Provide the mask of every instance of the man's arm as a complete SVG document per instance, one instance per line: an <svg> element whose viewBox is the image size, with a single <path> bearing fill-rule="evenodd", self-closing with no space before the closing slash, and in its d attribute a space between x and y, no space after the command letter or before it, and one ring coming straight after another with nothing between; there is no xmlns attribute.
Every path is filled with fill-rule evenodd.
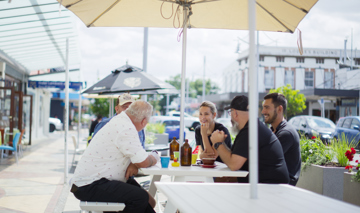
<svg viewBox="0 0 360 213"><path fill-rule="evenodd" d="M245 162L248 159L236 154L232 154L230 149L223 143L223 145L220 145L217 150L218 153L223 162L231 169L229 170L235 171L241 169Z"/></svg>
<svg viewBox="0 0 360 213"><path fill-rule="evenodd" d="M241 168L244 164L246 162L247 158L241 156L236 154L232 154L230 149L225 145L224 141L227 136L223 131L220 131L216 130L216 131L212 133L211 140L213 143L213 148L215 144L219 142L220 142L224 143L218 147L217 151L221 159L230 169L230 170L235 171L241 169Z"/></svg>
<svg viewBox="0 0 360 213"><path fill-rule="evenodd" d="M139 168L145 168L150 167L154 165L158 162L160 158L158 154L154 152L151 152L147 158L143 161L139 163L135 163L135 166Z"/></svg>

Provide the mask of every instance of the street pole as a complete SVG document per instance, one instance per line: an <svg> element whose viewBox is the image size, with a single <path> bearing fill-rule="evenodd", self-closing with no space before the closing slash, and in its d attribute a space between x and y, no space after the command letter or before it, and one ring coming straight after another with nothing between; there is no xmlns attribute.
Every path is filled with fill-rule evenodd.
<svg viewBox="0 0 360 213"><path fill-rule="evenodd" d="M145 27L144 30L144 36L143 53L143 71L146 72L147 72L147 62L148 46L148 27ZM141 95L141 99L145 101L147 101L147 95L145 94L143 95Z"/></svg>
<svg viewBox="0 0 360 213"><path fill-rule="evenodd" d="M206 56L204 56L204 63L203 78L203 83L202 87L203 85L202 90L203 90L202 93L202 100L204 103L205 99L205 87L206 89L205 84L206 84L205 77L206 63Z"/></svg>
<svg viewBox="0 0 360 213"><path fill-rule="evenodd" d="M66 42L66 60L65 85L65 130L65 141L64 145L65 151L64 158L65 163L64 168L64 184L67 184L68 172L68 139L69 119L69 40L67 37Z"/></svg>

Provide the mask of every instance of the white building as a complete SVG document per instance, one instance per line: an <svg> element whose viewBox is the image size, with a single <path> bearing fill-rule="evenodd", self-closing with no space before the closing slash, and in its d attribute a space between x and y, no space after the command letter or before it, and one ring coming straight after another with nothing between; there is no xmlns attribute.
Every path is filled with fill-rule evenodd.
<svg viewBox="0 0 360 213"><path fill-rule="evenodd" d="M359 101L359 93L355 91L348 92L351 90L358 90L360 87L360 51L353 51L352 55L350 50L345 51L341 49L330 49L304 48L302 56L298 48L288 47L281 47L259 46L259 53L258 80L258 88L260 99L272 89L289 84L295 89L299 90L306 95L307 101L307 108L304 114L315 115L320 115L321 108L318 100L322 98L325 100L325 116L335 121L339 118L349 114L350 110L352 115L359 115L359 109L358 105ZM236 94L248 92L248 49L239 53L239 59L228 66L223 72L223 78L222 97L231 97ZM351 64L349 56L354 56ZM219 97L211 97L218 101ZM223 94L232 94L227 96ZM333 91L337 89L337 93ZM350 107L352 110L346 109Z"/></svg>

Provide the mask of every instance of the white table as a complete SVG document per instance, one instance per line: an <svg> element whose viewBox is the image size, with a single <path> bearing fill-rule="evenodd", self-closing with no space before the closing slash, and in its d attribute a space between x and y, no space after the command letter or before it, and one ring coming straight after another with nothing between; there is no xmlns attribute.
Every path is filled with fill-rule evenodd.
<svg viewBox="0 0 360 213"><path fill-rule="evenodd" d="M149 190L149 192L153 197L156 192L156 187L153 182L160 181L162 175L174 176L174 182L210 182L210 183L214 182L213 177L246 177L249 173L246 171L231 171L225 164L218 162L214 162L217 166L214 168L204 168L198 165L196 166L186 166L172 167L170 161L169 168L161 168L159 163L154 166L147 168L141 168L142 173L146 175L153 175Z"/></svg>
<svg viewBox="0 0 360 213"><path fill-rule="evenodd" d="M174 182L204 182L213 183L214 181L213 177L246 177L249 173L246 171L232 171L224 164L219 162L215 162L216 166L215 168L204 168L198 165L194 166L186 166L172 167L170 162L169 168L161 168L159 163L154 166L147 168L141 168L142 174L153 175L149 189L149 194L154 197L156 193L157 189L154 183L160 181L162 175L168 175L174 177ZM168 200L166 205L165 212L175 212L176 210L175 206Z"/></svg>
<svg viewBox="0 0 360 213"><path fill-rule="evenodd" d="M325 212L323 213L356 212L360 212L360 207L337 200L321 195L302 189L288 185L282 184L258 184L258 199L250 199L250 184L228 183L173 183L157 182L156 185L159 190L167 196L168 200L182 213L190 213L205 212L209 213L230 212L255 213L261 213L265 212L270 213L291 212L300 213Z"/></svg>

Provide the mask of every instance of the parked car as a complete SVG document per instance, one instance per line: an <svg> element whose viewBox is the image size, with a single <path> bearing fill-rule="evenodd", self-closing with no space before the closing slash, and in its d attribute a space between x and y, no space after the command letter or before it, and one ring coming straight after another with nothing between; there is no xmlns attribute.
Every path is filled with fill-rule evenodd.
<svg viewBox="0 0 360 213"><path fill-rule="evenodd" d="M300 136L303 135L308 138L310 138L313 136L319 137L325 144L331 143L330 142L333 137L335 130L335 125L330 119L314 116L296 116L292 118L287 122L290 124L297 130Z"/></svg>
<svg viewBox="0 0 360 213"><path fill-rule="evenodd" d="M184 113L184 123L185 127L189 129L190 130L194 130L199 124L200 126L199 118L192 116L186 113ZM180 112L178 111L172 111L167 113L167 116L180 117Z"/></svg>
<svg viewBox="0 0 360 213"><path fill-rule="evenodd" d="M342 134L344 134L345 137L349 143L352 142L358 143L360 140L360 117L358 116L351 116L347 117L344 117L339 119L337 123L334 135L335 139L342 138ZM359 148L360 147L359 143L358 146L355 148Z"/></svg>
<svg viewBox="0 0 360 213"><path fill-rule="evenodd" d="M54 132L52 131L59 130L59 131L63 130L63 125L60 119L56 118L49 117L49 132Z"/></svg>
<svg viewBox="0 0 360 213"><path fill-rule="evenodd" d="M180 119L179 117L167 116L152 116L150 119L149 123L160 123L165 125L165 134L166 132L169 136L169 141L170 141L174 138L172 137L176 137L176 139L179 139L180 134ZM186 135L186 134L185 130L184 133L184 139Z"/></svg>

